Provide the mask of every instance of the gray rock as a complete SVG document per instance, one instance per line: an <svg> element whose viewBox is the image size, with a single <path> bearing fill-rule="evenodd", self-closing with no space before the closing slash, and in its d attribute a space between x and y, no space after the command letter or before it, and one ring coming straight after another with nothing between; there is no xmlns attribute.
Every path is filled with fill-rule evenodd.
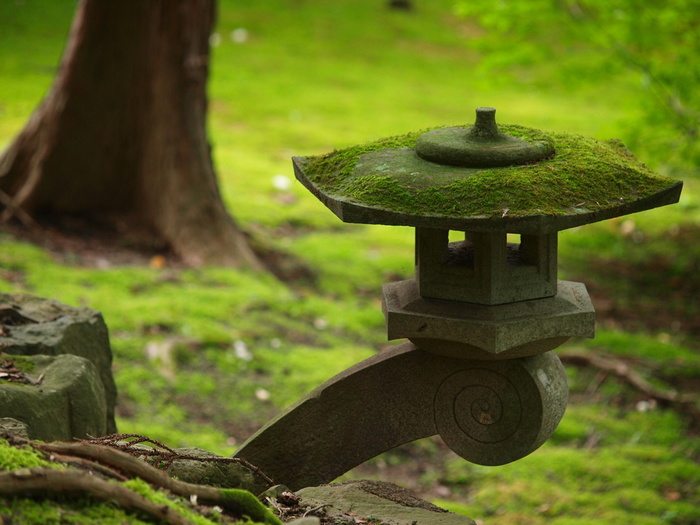
<svg viewBox="0 0 700 525"><path fill-rule="evenodd" d="M7 417L2 417L4 418L0 418L0 431L15 435L29 440L28 426L27 424L19 420Z"/></svg>
<svg viewBox="0 0 700 525"><path fill-rule="evenodd" d="M320 525L320 519L313 517L305 517L296 519L285 523L288 525Z"/></svg>
<svg viewBox="0 0 700 525"><path fill-rule="evenodd" d="M90 427L103 429L100 434L116 433L114 414L117 393L111 369L112 357L107 328L101 314L94 310L84 307L77 308L65 305L57 301L24 294L0 294L0 320L5 332L0 340L3 344L3 354L24 355L40 355L55 356L70 354L84 358L94 365L101 382L107 407L104 413L104 421Z"/></svg>
<svg viewBox="0 0 700 525"><path fill-rule="evenodd" d="M540 354L555 348L571 337L593 337L595 329L595 312L586 288L582 283L558 281L558 293L554 297L489 306L453 301L438 301L420 296L417 281L412 279L383 285L384 299L383 307L386 314L389 339L407 338L425 350L442 355L470 359L500 359Z"/></svg>
<svg viewBox="0 0 700 525"><path fill-rule="evenodd" d="M106 434L107 408L103 384L94 365L87 359L73 355L44 356L44 355L13 358L19 367L31 368L31 374L35 379L43 375L42 381L37 384L24 384L8 383L0 384L0 416L17 420L27 425L29 438L37 440L50 441L64 441Z"/></svg>
<svg viewBox="0 0 700 525"><path fill-rule="evenodd" d="M357 516L367 519L374 518L386 525L476 525L470 518L449 512L415 496L405 488L387 482L362 480L305 488L296 493L302 497L302 505L313 507L323 505L327 516L338 518Z"/></svg>
<svg viewBox="0 0 700 525"><path fill-rule="evenodd" d="M190 483L216 486L224 488L237 488L247 490L255 494L259 494L265 490L269 484L263 477L257 474L243 463L228 457L222 457L197 447L188 447L174 450L180 454L205 458L219 458L213 461L204 461L193 459L179 459L174 461L167 470L169 475L176 478Z"/></svg>

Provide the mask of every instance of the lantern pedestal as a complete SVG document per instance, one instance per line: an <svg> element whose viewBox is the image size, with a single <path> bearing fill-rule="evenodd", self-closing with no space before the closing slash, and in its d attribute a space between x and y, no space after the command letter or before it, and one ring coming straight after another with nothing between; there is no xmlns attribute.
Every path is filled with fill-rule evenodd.
<svg viewBox="0 0 700 525"><path fill-rule="evenodd" d="M344 473L381 453L411 441L439 434L449 447L467 460L484 465L501 465L521 458L535 450L550 437L564 413L568 396L566 374L560 361L553 352L527 357L502 360L471 360L446 357L427 352L408 342L361 362L329 380L267 424L246 442L237 454L262 470L269 476L293 490L328 483Z"/></svg>

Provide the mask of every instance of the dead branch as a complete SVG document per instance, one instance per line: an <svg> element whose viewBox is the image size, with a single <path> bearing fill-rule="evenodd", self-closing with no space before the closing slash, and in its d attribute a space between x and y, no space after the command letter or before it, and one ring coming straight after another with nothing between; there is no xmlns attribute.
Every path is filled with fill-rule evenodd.
<svg viewBox="0 0 700 525"><path fill-rule="evenodd" d="M260 469L242 458L213 456L200 456L179 453L160 442L151 438L137 434L127 434L123 433L98 437L82 442L97 445L103 445L117 449L137 457L147 457L150 464L159 468L166 469L176 460L187 460L203 462L236 463L241 464L260 477L270 486L276 483ZM146 443L151 443L155 447L141 447L137 446Z"/></svg>
<svg viewBox="0 0 700 525"><path fill-rule="evenodd" d="M27 468L13 471L0 473L0 494L7 495L25 495L39 493L84 492L104 501L114 501L124 508L128 510L141 512L160 521L175 525L194 525L191 521L183 517L167 505L160 505L121 485L104 480L85 471L67 468L58 469L52 468Z"/></svg>
<svg viewBox="0 0 700 525"><path fill-rule="evenodd" d="M589 366L594 367L604 372L613 374L641 392L658 401L685 404L691 404L696 402L698 398L692 394L683 394L670 390L662 390L653 386L639 373L623 360L611 357L604 357L592 354L582 353L563 353L558 356L563 363L578 366Z"/></svg>

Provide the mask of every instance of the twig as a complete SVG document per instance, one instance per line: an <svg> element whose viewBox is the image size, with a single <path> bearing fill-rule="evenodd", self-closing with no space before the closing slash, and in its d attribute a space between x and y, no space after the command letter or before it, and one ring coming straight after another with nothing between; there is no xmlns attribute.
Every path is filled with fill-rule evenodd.
<svg viewBox="0 0 700 525"><path fill-rule="evenodd" d="M698 398L692 394L682 394L675 391L662 390L653 386L627 363L619 359L610 357L603 357L591 354L577 353L565 353L559 355L560 360L564 363L580 366L591 366L607 373L612 373L619 377L638 390L658 401L686 404L696 402Z"/></svg>
<svg viewBox="0 0 700 525"><path fill-rule="evenodd" d="M188 460L204 462L237 463L241 464L260 477L270 486L276 483L260 469L243 458L233 457L207 456L199 456L179 453L159 441L137 434L113 434L96 438L91 436L91 440L81 442L98 445L105 445L123 451L132 455L149 457L152 465L157 466L161 461L166 469L176 460ZM147 448L142 448L135 446L144 443L151 443L157 447L153 449Z"/></svg>
<svg viewBox="0 0 700 525"><path fill-rule="evenodd" d="M302 515L302 519L303 517L307 517L310 513L315 512L324 508L332 505L328 504L322 504L315 507L311 508L304 512L305 513Z"/></svg>
<svg viewBox="0 0 700 525"><path fill-rule="evenodd" d="M117 481L125 481L129 479L128 477L106 466L99 463L75 456L69 456L53 453L48 454L48 460L62 463L68 466L96 473L108 479L113 479Z"/></svg>
<svg viewBox="0 0 700 525"><path fill-rule="evenodd" d="M592 396L606 379L609 375L608 371L603 370L599 370L595 377L591 381L586 389L586 393L588 396Z"/></svg>
<svg viewBox="0 0 700 525"><path fill-rule="evenodd" d="M104 480L85 471L67 468L63 469L47 468L32 468L0 473L0 494L6 495L17 494L25 495L40 492L48 492L53 493L81 491L103 500L116 502L125 509L142 512L160 521L175 525L194 525L191 521L183 517L167 505L154 503L143 496L121 485Z"/></svg>

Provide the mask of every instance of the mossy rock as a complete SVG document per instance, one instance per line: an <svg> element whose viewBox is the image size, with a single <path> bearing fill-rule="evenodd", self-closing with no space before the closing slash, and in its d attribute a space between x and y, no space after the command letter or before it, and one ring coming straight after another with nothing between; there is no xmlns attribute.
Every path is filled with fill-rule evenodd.
<svg viewBox="0 0 700 525"><path fill-rule="evenodd" d="M90 436L106 435L107 407L104 388L97 370L90 360L73 355L64 355L55 356L13 356L12 360L18 368L26 371L31 370L35 378L43 376L43 380L34 384L23 384L0 381L0 417L13 419L26 424L29 438L47 441L69 441L75 438L86 439Z"/></svg>
<svg viewBox="0 0 700 525"><path fill-rule="evenodd" d="M55 300L38 297L27 294L10 294L0 293L0 323L4 331L2 352L9 360L16 360L23 356L50 356L73 355L86 359L94 365L103 389L102 398L98 403L106 404L106 408L103 412L104 421L100 422L98 435L117 432L114 416L117 392L112 372L112 356L107 327L100 313L89 308L68 306ZM58 439L60 438L39 437L34 435L34 439ZM69 439L75 436L68 436L64 439Z"/></svg>
<svg viewBox="0 0 700 525"><path fill-rule="evenodd" d="M326 515L332 518L345 518L351 516L358 516L370 523L374 522L389 525L475 525L474 520L445 510L415 496L405 488L387 482L363 480L358 480L305 488L298 491L304 505L314 507L323 506Z"/></svg>
<svg viewBox="0 0 700 525"><path fill-rule="evenodd" d="M243 463L237 462L230 458L223 458L205 450L195 447L189 447L175 450L180 454L202 458L220 458L224 461L204 461L184 458L176 459L167 469L168 475L189 483L215 486L225 488L245 489L257 495L267 488L268 482L249 468Z"/></svg>
<svg viewBox="0 0 700 525"><path fill-rule="evenodd" d="M547 159L529 164L492 168L471 168L442 165L422 159L415 152L416 141L426 130L388 138L314 157L297 157L293 159L297 178L344 222L416 226L475 231L501 231L539 234L556 231L677 202L682 188L682 182L657 174L636 159L619 140L602 141L565 133L550 133L514 125L503 125L501 131L526 141L553 145L556 153Z"/></svg>

